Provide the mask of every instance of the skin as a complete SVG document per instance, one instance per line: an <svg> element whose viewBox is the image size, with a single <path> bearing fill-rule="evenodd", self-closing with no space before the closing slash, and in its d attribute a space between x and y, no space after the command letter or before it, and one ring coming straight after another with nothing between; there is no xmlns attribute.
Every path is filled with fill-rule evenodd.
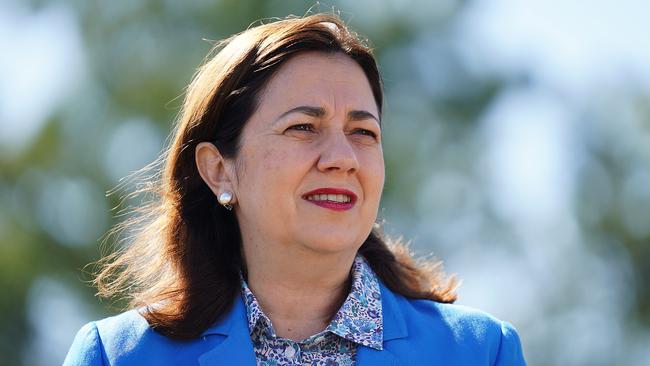
<svg viewBox="0 0 650 366"><path fill-rule="evenodd" d="M351 266L357 251L371 230L376 218L384 182L384 166L378 110L368 80L359 65L346 55L311 52L297 55L286 62L271 79L261 94L258 107L243 129L240 151L234 160L222 158L215 146L207 142L198 144L196 151L196 162L202 178L217 196L225 190L234 193L234 210L242 231L243 251L248 273L248 283L265 313L271 320L278 336L295 340L301 340L324 329L347 296ZM346 188L358 196L353 209L345 211L335 211L315 205L303 197L314 188ZM314 112L314 108L320 109L320 114Z"/></svg>

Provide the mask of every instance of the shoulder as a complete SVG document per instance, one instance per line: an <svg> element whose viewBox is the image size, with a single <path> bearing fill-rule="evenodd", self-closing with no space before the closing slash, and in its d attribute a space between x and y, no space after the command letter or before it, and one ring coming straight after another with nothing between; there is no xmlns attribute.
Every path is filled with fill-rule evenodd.
<svg viewBox="0 0 650 366"><path fill-rule="evenodd" d="M144 317L136 310L131 310L115 316L88 323L79 330L67 355L64 365L133 365L154 364L158 365L177 364L188 364L189 360L195 359L217 341L216 337L202 338L190 341L177 341L164 336L154 331L149 325Z"/></svg>
<svg viewBox="0 0 650 366"><path fill-rule="evenodd" d="M502 322L488 313L470 307L452 304L440 303L428 300L412 300L403 298L401 309L402 309L407 320L420 324L428 324L429 327L434 326L446 329L457 338L475 337L479 338L495 336L498 332Z"/></svg>
<svg viewBox="0 0 650 366"><path fill-rule="evenodd" d="M428 300L406 300L402 307L405 316L414 327L417 323L426 329L444 331L456 341L462 341L467 342L473 340L480 342L485 342L498 341L505 333L509 334L514 332L514 328L508 323L498 319L491 315L483 311L465 306L452 304L440 303Z"/></svg>
<svg viewBox="0 0 650 366"><path fill-rule="evenodd" d="M64 366L81 365L105 365L105 360L100 345L96 324L92 322L83 326L77 333L65 359L63 364Z"/></svg>
<svg viewBox="0 0 650 366"><path fill-rule="evenodd" d="M486 312L469 307L460 305L440 303L429 300L408 299L399 295L392 293L388 296L394 296L395 305L400 313L406 328L408 342L413 346L420 347L445 359L446 364L478 364L501 365L525 365L518 333L510 323L498 319ZM456 363L459 359L467 362Z"/></svg>

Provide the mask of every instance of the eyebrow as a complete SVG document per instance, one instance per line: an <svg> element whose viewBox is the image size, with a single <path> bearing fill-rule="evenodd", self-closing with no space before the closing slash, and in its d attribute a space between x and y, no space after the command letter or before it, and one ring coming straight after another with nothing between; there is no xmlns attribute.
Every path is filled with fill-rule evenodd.
<svg viewBox="0 0 650 366"><path fill-rule="evenodd" d="M321 107L307 106L298 106L287 111L278 117L276 121L281 119L290 114L295 113L301 113L312 117L319 118L325 116L325 109ZM380 120L376 116L369 112L365 110L355 110L348 112L348 119L352 121L356 121L370 119L374 119L377 123L381 125Z"/></svg>

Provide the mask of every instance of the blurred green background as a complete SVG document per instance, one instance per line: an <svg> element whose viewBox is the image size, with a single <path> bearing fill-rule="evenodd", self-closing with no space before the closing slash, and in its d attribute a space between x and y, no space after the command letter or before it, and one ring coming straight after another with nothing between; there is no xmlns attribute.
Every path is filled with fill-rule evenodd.
<svg viewBox="0 0 650 366"><path fill-rule="evenodd" d="M479 0L457 1L356 0L321 3L314 11L340 11L343 19L373 42L385 81L386 99L384 132L387 179L381 210L388 232L412 238L415 251L445 260L446 269L463 280L458 303L480 308L513 323L520 332L527 361L532 365L650 365L650 90L649 3L642 1ZM96 1L1 1L0 7L0 365L60 365L77 329L87 321L116 313L110 302L97 300L82 267L100 256L99 238L120 219L112 209L126 191L106 197L122 178L152 161L160 153L181 103L183 90L211 45L202 39L218 40L244 29L258 19L305 13L315 3L300 1L164 0Z"/></svg>

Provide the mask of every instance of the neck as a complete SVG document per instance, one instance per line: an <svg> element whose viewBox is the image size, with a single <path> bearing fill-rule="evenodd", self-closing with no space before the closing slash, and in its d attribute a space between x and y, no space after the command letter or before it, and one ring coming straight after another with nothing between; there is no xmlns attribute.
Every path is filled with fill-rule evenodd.
<svg viewBox="0 0 650 366"><path fill-rule="evenodd" d="M291 255L287 252L273 251L282 255L264 253L256 255L245 252L248 274L247 282L262 309L272 322L276 334L281 337L299 341L325 329L333 316L345 300L349 292L350 270L356 252L329 254L303 252L299 255Z"/></svg>

